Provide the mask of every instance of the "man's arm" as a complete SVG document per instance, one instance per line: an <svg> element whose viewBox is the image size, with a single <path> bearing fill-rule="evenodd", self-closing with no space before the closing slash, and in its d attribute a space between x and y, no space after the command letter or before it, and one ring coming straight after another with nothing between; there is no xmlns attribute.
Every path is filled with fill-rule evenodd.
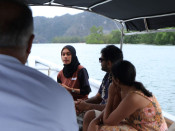
<svg viewBox="0 0 175 131"><path fill-rule="evenodd" d="M78 101L76 105L76 109L81 112L84 111L92 110L93 109L102 111L105 107L105 105L101 105L100 103L102 100L101 96L98 92L94 97L90 98L85 101L82 100Z"/></svg>
<svg viewBox="0 0 175 131"><path fill-rule="evenodd" d="M87 103L96 104L100 104L102 100L101 95L102 94L97 93L96 95L84 101Z"/></svg>

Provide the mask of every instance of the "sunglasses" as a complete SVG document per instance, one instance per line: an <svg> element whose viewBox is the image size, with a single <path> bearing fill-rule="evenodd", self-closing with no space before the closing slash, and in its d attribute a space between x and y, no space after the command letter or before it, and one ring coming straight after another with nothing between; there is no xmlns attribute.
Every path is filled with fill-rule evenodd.
<svg viewBox="0 0 175 131"><path fill-rule="evenodd" d="M99 58L99 62L101 63L106 59L103 58Z"/></svg>

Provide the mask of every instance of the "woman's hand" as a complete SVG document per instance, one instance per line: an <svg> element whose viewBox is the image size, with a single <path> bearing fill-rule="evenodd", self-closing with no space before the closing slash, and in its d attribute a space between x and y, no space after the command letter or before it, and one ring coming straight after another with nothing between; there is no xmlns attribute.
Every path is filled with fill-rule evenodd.
<svg viewBox="0 0 175 131"><path fill-rule="evenodd" d="M83 100L78 99L75 104L76 110L77 110L81 112L85 111L89 109L89 104L87 103Z"/></svg>
<svg viewBox="0 0 175 131"><path fill-rule="evenodd" d="M72 90L73 89L64 84L60 84L69 91L70 91Z"/></svg>
<svg viewBox="0 0 175 131"><path fill-rule="evenodd" d="M88 127L88 131L98 131L99 129L99 125L103 123L102 121L103 119L103 112L99 115L101 116L99 116L91 121L91 122Z"/></svg>

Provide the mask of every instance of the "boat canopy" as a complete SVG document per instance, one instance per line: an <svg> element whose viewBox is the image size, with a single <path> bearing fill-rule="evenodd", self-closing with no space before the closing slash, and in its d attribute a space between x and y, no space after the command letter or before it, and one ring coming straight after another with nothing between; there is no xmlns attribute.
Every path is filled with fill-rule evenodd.
<svg viewBox="0 0 175 131"><path fill-rule="evenodd" d="M44 5L53 6L60 6L79 9L82 10L93 12L107 17L119 22L125 25L128 31L133 31L133 30L137 31L154 30L167 27L175 27L175 9L174 4L175 6L175 0L27 0L28 4L31 6L39 5L38 6Z"/></svg>

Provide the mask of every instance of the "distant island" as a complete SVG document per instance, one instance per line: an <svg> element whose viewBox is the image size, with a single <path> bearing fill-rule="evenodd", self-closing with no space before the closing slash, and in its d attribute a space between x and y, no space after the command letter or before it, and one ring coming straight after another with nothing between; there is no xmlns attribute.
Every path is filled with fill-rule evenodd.
<svg viewBox="0 0 175 131"><path fill-rule="evenodd" d="M34 17L34 23L35 31L34 29L35 36L34 43L77 43L98 44L113 44L120 43L120 37L121 35L119 30L121 27L121 25L105 17L92 13L87 12L83 12L75 15L71 15L67 14L62 16L57 16L53 18L39 17ZM160 33L149 34L135 35L129 36L125 36L124 41L124 43L139 44L141 43L159 45L175 45L175 32L158 32ZM118 27L119 29L116 28Z"/></svg>
<svg viewBox="0 0 175 131"><path fill-rule="evenodd" d="M92 26L101 27L99 26L103 27L103 32L106 34L110 33L112 30L116 30L117 28L116 23L110 19L93 13L88 12L85 12L81 13L74 15L67 14L62 16L57 16L53 18L39 17L34 17L34 25L35 29L34 31L35 35L35 39L34 42L37 43L45 43L52 42L53 38L58 37L84 37L89 35L90 33L90 29ZM118 23L118 27L121 28L121 27Z"/></svg>

